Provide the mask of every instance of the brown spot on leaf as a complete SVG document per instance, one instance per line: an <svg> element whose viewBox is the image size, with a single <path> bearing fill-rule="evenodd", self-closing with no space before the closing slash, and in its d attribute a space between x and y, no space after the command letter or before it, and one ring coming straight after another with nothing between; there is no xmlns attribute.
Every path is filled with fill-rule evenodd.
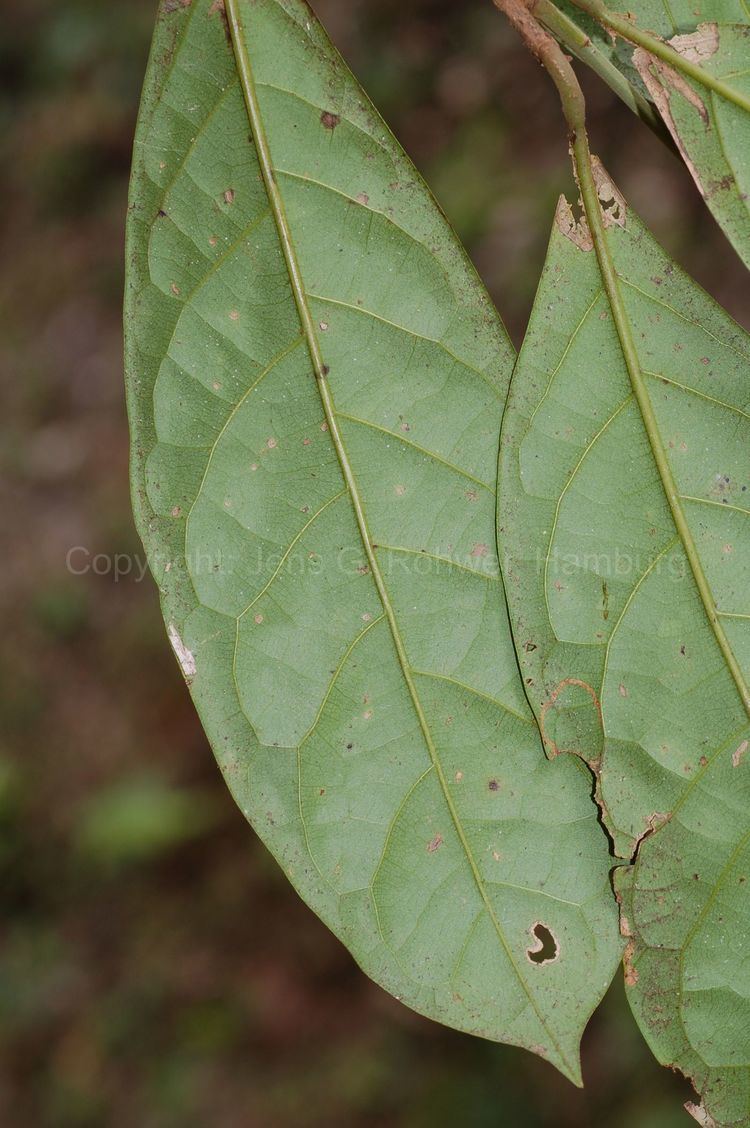
<svg viewBox="0 0 750 1128"><path fill-rule="evenodd" d="M340 116L329 111L322 111L320 118L321 124L328 130L333 131L339 125L341 120Z"/></svg>
<svg viewBox="0 0 750 1128"><path fill-rule="evenodd" d="M627 986L635 986L639 979L639 974L632 961L635 950L635 941L631 939L626 946L623 955L624 978Z"/></svg>
<svg viewBox="0 0 750 1128"><path fill-rule="evenodd" d="M732 755L732 764L734 768L739 767L743 757L748 748L749 744L748 739L742 741Z"/></svg>
<svg viewBox="0 0 750 1128"><path fill-rule="evenodd" d="M441 834L437 833L430 841L427 846L427 850L429 853L433 853L437 851L443 842L443 838Z"/></svg>

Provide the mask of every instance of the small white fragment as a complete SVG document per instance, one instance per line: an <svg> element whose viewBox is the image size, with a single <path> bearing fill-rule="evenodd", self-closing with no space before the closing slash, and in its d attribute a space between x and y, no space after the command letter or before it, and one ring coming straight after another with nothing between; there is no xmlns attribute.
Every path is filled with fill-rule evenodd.
<svg viewBox="0 0 750 1128"><path fill-rule="evenodd" d="M180 664L183 674L186 678L193 677L196 673L196 665L193 653L185 646L181 639L179 634L173 624L168 625L168 636L174 652Z"/></svg>

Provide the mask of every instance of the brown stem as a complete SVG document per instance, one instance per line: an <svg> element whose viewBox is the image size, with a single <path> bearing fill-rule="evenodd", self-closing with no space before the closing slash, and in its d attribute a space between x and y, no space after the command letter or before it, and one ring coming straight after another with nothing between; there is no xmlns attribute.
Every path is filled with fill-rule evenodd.
<svg viewBox="0 0 750 1128"><path fill-rule="evenodd" d="M504 14L514 28L518 31L528 48L545 68L557 87L566 121L573 141L579 132L585 132L585 101L578 81L569 60L553 37L537 22L532 13L535 6L535 0L528 4L521 0L493 0L495 7Z"/></svg>

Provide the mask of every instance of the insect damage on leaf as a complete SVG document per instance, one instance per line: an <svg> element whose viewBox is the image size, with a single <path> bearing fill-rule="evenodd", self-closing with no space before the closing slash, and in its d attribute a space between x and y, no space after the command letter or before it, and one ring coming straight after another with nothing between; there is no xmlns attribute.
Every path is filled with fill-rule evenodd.
<svg viewBox="0 0 750 1128"><path fill-rule="evenodd" d="M592 170L602 211L605 228L615 225L624 227L627 219L627 210L624 198L609 176L598 158L594 157L592 161ZM576 219L570 203L562 194L558 201L555 217L555 224L562 234L583 251L592 251L593 242L586 217L583 213Z"/></svg>
<svg viewBox="0 0 750 1128"><path fill-rule="evenodd" d="M714 22L700 24L695 32L679 35L675 35L666 42L688 61L701 63L711 58L719 50L719 38L718 25Z"/></svg>
<svg viewBox="0 0 750 1128"><path fill-rule="evenodd" d="M527 950L527 958L530 963L539 966L555 962L559 958L560 952L559 943L551 929L541 921L537 921L530 927L529 932L533 939L533 943Z"/></svg>

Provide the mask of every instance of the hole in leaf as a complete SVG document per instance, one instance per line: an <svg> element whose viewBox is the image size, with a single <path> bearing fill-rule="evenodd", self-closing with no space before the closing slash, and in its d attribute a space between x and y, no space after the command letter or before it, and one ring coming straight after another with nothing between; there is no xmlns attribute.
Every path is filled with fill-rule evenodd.
<svg viewBox="0 0 750 1128"><path fill-rule="evenodd" d="M559 946L555 937L549 928L541 922L536 922L529 931L534 939L534 943L527 951L527 957L530 962L539 965L554 962L559 956Z"/></svg>

